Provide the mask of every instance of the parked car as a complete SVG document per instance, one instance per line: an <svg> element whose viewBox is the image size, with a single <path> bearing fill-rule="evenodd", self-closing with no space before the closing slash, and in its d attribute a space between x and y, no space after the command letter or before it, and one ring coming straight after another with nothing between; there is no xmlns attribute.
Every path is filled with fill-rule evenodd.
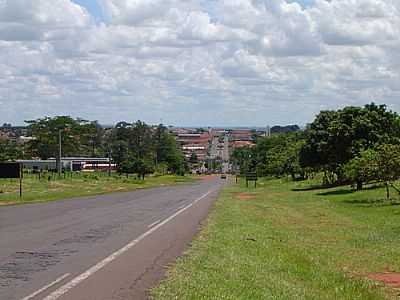
<svg viewBox="0 0 400 300"><path fill-rule="evenodd" d="M227 175L225 174L221 174L221 179L226 179L227 177Z"/></svg>

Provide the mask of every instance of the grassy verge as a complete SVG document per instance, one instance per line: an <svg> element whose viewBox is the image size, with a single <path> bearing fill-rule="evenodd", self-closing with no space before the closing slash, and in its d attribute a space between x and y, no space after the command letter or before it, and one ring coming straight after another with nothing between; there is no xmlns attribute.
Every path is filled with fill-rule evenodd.
<svg viewBox="0 0 400 300"><path fill-rule="evenodd" d="M185 256L170 270L167 278L159 287L152 291L154 299L333 299L396 299L396 291L366 278L373 272L400 271L400 207L384 201L385 194L383 189L377 188L355 193L348 188L318 189L307 189L308 183L293 183L276 180L261 182L259 188L246 189L243 183L226 188L211 215L208 223Z"/></svg>
<svg viewBox="0 0 400 300"><path fill-rule="evenodd" d="M23 196L20 200L19 193L19 180L11 179L0 179L0 205L20 204L38 202L44 202L76 197L94 195L115 192L120 192L129 191L141 188L146 188L183 183L192 181L194 179L187 177L175 176L171 175L155 177L148 177L145 181L137 180L132 176L128 178L117 176L108 177L107 174L99 173L92 173L88 174L75 174L71 177L63 178L52 180L43 179L39 180L35 175L25 175L23 182Z"/></svg>

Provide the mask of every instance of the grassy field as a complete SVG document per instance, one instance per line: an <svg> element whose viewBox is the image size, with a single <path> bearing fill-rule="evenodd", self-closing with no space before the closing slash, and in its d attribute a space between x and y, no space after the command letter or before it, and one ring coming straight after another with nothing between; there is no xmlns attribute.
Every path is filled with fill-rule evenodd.
<svg viewBox="0 0 400 300"><path fill-rule="evenodd" d="M397 299L399 291L368 278L374 273L389 272L400 272L400 206L395 202L384 201L385 193L383 188L374 188L356 193L346 187L327 189L310 188L310 182L296 183L278 180L260 181L260 187L247 189L243 182L239 185L234 184L224 190L207 224L184 257L170 270L167 279L157 288L152 291L154 299L305 299L363 299Z"/></svg>
<svg viewBox="0 0 400 300"><path fill-rule="evenodd" d="M141 188L145 188L189 182L194 179L187 177L175 176L171 175L155 177L147 177L145 181L137 180L132 176L128 178L122 177L116 175L109 177L104 173L89 173L87 174L75 174L71 177L63 178L54 180L40 179L33 175L25 175L23 182L23 196L20 200L19 193L19 180L13 179L0 179L0 205L20 204L38 202L43 202L75 197L117 192L123 192Z"/></svg>

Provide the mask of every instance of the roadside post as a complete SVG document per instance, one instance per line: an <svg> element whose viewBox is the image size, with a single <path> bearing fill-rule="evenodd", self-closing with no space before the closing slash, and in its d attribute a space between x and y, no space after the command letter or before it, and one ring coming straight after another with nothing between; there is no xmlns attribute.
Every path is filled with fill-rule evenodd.
<svg viewBox="0 0 400 300"><path fill-rule="evenodd" d="M111 149L109 149L108 154L108 176L111 177L111 162L112 158Z"/></svg>
<svg viewBox="0 0 400 300"><path fill-rule="evenodd" d="M257 179L258 181L257 173L255 172L249 172L247 173L246 174L246 187L249 187L249 181L254 181L254 185L256 189L257 186Z"/></svg>
<svg viewBox="0 0 400 300"><path fill-rule="evenodd" d="M20 163L0 163L0 178L5 179L19 179L19 190L20 198L22 198L22 185L23 171L22 164Z"/></svg>

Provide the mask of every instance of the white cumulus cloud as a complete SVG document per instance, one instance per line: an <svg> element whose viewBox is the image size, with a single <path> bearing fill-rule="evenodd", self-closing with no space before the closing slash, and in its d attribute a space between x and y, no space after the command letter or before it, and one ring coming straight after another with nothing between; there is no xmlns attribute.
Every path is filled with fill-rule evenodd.
<svg viewBox="0 0 400 300"><path fill-rule="evenodd" d="M120 120L142 119L147 121L194 125L198 124L263 125L270 123L307 123L319 109L334 108L344 105L360 105L373 101L388 104L393 110L400 110L400 38L400 3L396 0L316 0L313 5L303 7L295 1L273 0L98 0L105 17L100 21L91 15L89 11L69 0L0 0L0 114L4 121L17 122L46 115L66 114L100 120L106 124Z"/></svg>

